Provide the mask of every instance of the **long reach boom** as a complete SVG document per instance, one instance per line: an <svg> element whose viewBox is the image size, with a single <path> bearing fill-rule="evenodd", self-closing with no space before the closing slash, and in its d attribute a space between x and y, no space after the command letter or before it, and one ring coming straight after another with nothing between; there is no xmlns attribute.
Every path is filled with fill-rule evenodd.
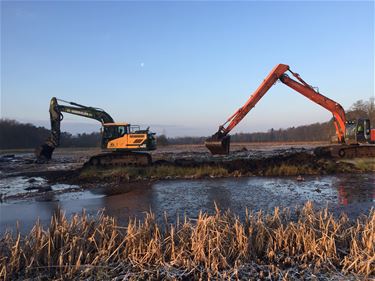
<svg viewBox="0 0 375 281"><path fill-rule="evenodd" d="M229 133L248 113L274 84L279 80L291 88L318 104L330 111L333 115L337 138L340 143L344 143L346 130L345 122L346 122L345 112L341 105L316 91L313 87L308 84L296 73L290 70L289 66L284 64L277 64L261 84L250 97L245 104L229 117L225 123L220 126L218 131L215 134L205 141L206 147L210 150L212 154L228 154L229 152L230 138ZM285 73L289 71L298 81L291 78Z"/></svg>

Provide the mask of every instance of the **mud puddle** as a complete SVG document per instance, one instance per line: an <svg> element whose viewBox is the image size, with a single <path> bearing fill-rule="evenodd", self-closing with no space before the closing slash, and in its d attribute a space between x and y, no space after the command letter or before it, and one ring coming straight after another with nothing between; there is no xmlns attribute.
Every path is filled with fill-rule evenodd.
<svg viewBox="0 0 375 281"><path fill-rule="evenodd" d="M37 175L42 176L50 174L55 172L68 171L76 169L82 166L82 165L88 157L80 155L72 155L56 154L53 159L46 163L36 163L35 157L33 153L19 153L15 154L10 154L0 155L0 180L7 177L28 176L33 176Z"/></svg>
<svg viewBox="0 0 375 281"><path fill-rule="evenodd" d="M7 228L14 229L17 220L22 230L29 230L38 217L44 225L49 222L52 215L59 210L63 210L68 217L85 209L87 213L94 215L104 208L106 214L116 217L120 223L126 223L130 217L142 218L146 211L152 210L160 220L164 220L165 213L171 222L175 220L178 214L181 218L184 214L193 218L198 216L200 210L211 213L215 211L214 202L222 210L230 209L240 216L244 216L246 208L250 211L271 210L276 206L294 209L309 200L313 202L315 207L320 208L327 207L337 215L344 211L353 219L363 213L367 213L375 204L375 174L351 174L335 176L309 176L299 181L294 177L251 177L196 180L180 180L127 184L108 187L104 185L96 185L89 189L60 193L58 189L64 190L68 187L64 185L55 185L55 192L47 193L33 201L19 201L15 203L0 204L0 227L2 231Z"/></svg>
<svg viewBox="0 0 375 281"><path fill-rule="evenodd" d="M33 177L18 176L14 177L8 177L1 179L0 184L0 204L8 204L15 203L19 201L28 200L38 200L48 198L56 195L65 193L76 192L81 189L78 185L63 184L63 183L50 184L45 178L41 177Z"/></svg>

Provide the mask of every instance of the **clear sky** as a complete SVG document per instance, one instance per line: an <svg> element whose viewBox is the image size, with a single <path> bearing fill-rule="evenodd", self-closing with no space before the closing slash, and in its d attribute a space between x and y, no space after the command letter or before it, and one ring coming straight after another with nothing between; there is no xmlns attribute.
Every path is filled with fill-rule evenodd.
<svg viewBox="0 0 375 281"><path fill-rule="evenodd" d="M1 117L48 126L49 118L48 109L49 99L53 96L83 104L104 108L115 120L148 126L155 131L169 136L198 135L210 135L237 109L242 105L274 66L279 63L287 64L311 85L319 87L321 93L337 101L347 108L358 99L367 99L374 95L374 2L323 2L128 2L103 2L85 1L75 2L29 1L25 2L1 1ZM327 121L332 114L278 82L233 132L250 132ZM98 130L99 125L94 121L66 114L62 128L73 132Z"/></svg>

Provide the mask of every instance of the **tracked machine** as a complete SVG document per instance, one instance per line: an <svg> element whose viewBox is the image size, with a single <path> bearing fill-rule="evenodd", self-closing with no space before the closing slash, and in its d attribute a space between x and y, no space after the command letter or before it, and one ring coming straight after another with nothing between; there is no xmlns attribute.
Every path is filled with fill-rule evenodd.
<svg viewBox="0 0 375 281"><path fill-rule="evenodd" d="M53 97L50 102L49 113L50 111L51 134L44 144L37 148L35 152L38 162L44 162L51 159L54 149L60 145L60 125L63 118L63 112L88 118L97 120L102 124L101 135L101 146L103 153L92 156L86 164L96 166L119 165L146 166L151 164L152 160L150 154L140 151L148 151L156 149L156 142L155 133L150 132L149 129L141 130L139 126L131 125L127 123L120 123L114 122L113 118L106 112L102 109L83 105L58 99ZM65 103L66 104L59 104L58 101Z"/></svg>
<svg viewBox="0 0 375 281"><path fill-rule="evenodd" d="M225 123L220 126L217 132L205 141L206 146L212 154L228 154L230 146L230 137L229 133L240 122L265 94L278 80L331 112L333 116L333 122L336 130L335 145L320 147L315 150L315 153L321 156L342 157L375 157L375 129L371 129L370 120L366 118L355 120L347 120L343 107L338 103L321 94L314 88L308 84L296 73L289 69L289 65L277 64L261 84L250 97L245 104L229 117ZM285 72L289 72L297 81L288 76Z"/></svg>

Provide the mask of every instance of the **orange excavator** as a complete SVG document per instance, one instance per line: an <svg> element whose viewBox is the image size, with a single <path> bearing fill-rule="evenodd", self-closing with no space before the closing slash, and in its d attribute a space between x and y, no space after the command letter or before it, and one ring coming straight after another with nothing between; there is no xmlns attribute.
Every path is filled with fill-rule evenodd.
<svg viewBox="0 0 375 281"><path fill-rule="evenodd" d="M230 145L230 137L229 133L248 113L274 84L279 80L299 93L328 110L333 114L333 120L336 131L336 141L340 146L330 146L320 150L324 154L328 153L332 156L346 157L369 156L375 156L375 146L370 144L375 142L375 129L370 129L370 120L365 118L347 122L344 108L338 103L321 94L303 80L300 75L292 71L288 65L282 64L278 64L272 70L262 83L250 97L245 104L229 117L225 123L220 126L218 131L204 142L212 154L228 154ZM288 72L299 81L297 81L289 77L286 73Z"/></svg>

